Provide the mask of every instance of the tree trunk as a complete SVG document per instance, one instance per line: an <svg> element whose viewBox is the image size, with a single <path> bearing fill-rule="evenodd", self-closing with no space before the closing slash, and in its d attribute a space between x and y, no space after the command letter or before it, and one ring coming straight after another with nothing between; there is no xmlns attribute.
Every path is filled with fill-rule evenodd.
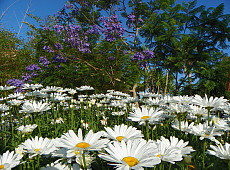
<svg viewBox="0 0 230 170"><path fill-rule="evenodd" d="M164 98L166 96L168 83L168 70L166 70L166 82L164 92Z"/></svg>
<svg viewBox="0 0 230 170"><path fill-rule="evenodd" d="M230 92L230 81L228 81L226 85L226 88L227 92ZM228 73L228 77L230 80L230 70Z"/></svg>
<svg viewBox="0 0 230 170"><path fill-rule="evenodd" d="M133 86L132 90L129 91L133 93L133 97L136 98L137 98L136 87L137 89L137 84L136 82ZM137 102L135 103L137 107L139 107L139 103Z"/></svg>

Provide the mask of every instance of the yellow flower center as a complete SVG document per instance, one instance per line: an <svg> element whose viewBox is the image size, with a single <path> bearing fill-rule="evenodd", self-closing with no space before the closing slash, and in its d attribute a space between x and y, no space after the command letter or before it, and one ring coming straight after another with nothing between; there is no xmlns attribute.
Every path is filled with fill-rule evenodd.
<svg viewBox="0 0 230 170"><path fill-rule="evenodd" d="M150 116L144 116L140 119L146 119L150 118Z"/></svg>
<svg viewBox="0 0 230 170"><path fill-rule="evenodd" d="M210 134L205 133L205 136L210 136Z"/></svg>
<svg viewBox="0 0 230 170"><path fill-rule="evenodd" d="M123 136L119 136L115 138L120 142L121 142L121 141L124 137Z"/></svg>
<svg viewBox="0 0 230 170"><path fill-rule="evenodd" d="M79 155L80 153L80 151L74 151L73 150L74 154Z"/></svg>
<svg viewBox="0 0 230 170"><path fill-rule="evenodd" d="M41 149L35 149L36 153L37 152Z"/></svg>
<svg viewBox="0 0 230 170"><path fill-rule="evenodd" d="M83 142L79 143L76 145L76 147L85 149L86 148L90 147L90 144Z"/></svg>
<svg viewBox="0 0 230 170"><path fill-rule="evenodd" d="M156 156L160 158L162 156L159 154Z"/></svg>
<svg viewBox="0 0 230 170"><path fill-rule="evenodd" d="M132 167L138 164L139 162L136 158L132 157L124 157L122 160L127 163L130 167Z"/></svg>
<svg viewBox="0 0 230 170"><path fill-rule="evenodd" d="M0 165L0 169L4 169L4 165Z"/></svg>

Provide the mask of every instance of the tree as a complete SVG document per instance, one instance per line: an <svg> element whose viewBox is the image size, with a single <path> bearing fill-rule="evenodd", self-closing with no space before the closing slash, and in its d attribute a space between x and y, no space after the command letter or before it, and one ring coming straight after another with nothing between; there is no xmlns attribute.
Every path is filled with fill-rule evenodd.
<svg viewBox="0 0 230 170"><path fill-rule="evenodd" d="M189 2L188 4L184 3L182 5L178 4L175 4L175 1L167 1L163 7L161 12L156 12L151 15L150 21L143 30L142 35L146 37L146 42L149 47L154 47L155 52L158 57L158 64L162 67L169 70L175 77L176 95L181 91L184 94L192 94L200 90L199 88L194 86L193 81L195 80L203 82L202 77L195 73L201 66L205 67L206 63L211 63L214 65L219 63L213 63L219 60L224 56L216 55L220 50L228 47L225 41L229 41L229 15L224 15L223 13L224 5L222 4L215 8L208 8L206 11L204 6L196 7L196 1ZM178 81L178 73L181 77ZM153 9L155 4L153 3ZM222 78L226 80L226 77ZM183 86L183 90L181 90Z"/></svg>

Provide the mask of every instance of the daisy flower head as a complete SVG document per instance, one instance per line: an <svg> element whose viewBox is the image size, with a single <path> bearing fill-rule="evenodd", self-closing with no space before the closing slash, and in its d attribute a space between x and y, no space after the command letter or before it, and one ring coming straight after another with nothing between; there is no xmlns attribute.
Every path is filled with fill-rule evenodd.
<svg viewBox="0 0 230 170"><path fill-rule="evenodd" d="M48 103L36 102L37 101L29 102L31 101L26 101L22 106L22 110L20 110L20 112L31 113L37 113L41 112L40 113L48 110L51 109L51 108Z"/></svg>
<svg viewBox="0 0 230 170"><path fill-rule="evenodd" d="M177 138L173 136L170 136L170 141L169 140L167 142L169 143L170 142L170 145L172 147L176 147L181 150L181 152L182 156L186 156L190 154L190 153L195 151L191 146L187 146L189 142L187 141L188 142L184 142L182 139L180 140ZM161 140L166 140L162 138L164 138L165 137L160 137L163 139Z"/></svg>
<svg viewBox="0 0 230 170"><path fill-rule="evenodd" d="M215 97L215 99L212 95L209 99L205 93L205 97L202 98L200 95L195 95L195 97L193 99L192 103L199 106L207 108L217 108L226 104L227 100L228 99L224 99L224 97L219 97L221 98Z"/></svg>
<svg viewBox="0 0 230 170"><path fill-rule="evenodd" d="M52 164L45 166L47 167L42 167L41 170L81 170L78 164L76 164L76 163L71 166L71 169L68 164L62 164L56 161L57 162L51 163Z"/></svg>
<svg viewBox="0 0 230 170"><path fill-rule="evenodd" d="M52 93L60 91L64 88L60 87L52 86L46 86L45 88L41 89L41 92L50 93Z"/></svg>
<svg viewBox="0 0 230 170"><path fill-rule="evenodd" d="M82 129L80 128L79 127L78 132L77 136L73 130L70 130L66 133L65 133L61 136L60 147L63 147L68 149L67 153L68 157L73 157L75 152L90 151L96 151L100 150L106 146L106 144L110 141L107 139L100 139L102 136L104 132L100 131L100 132L95 133L91 130L87 133L83 139Z"/></svg>
<svg viewBox="0 0 230 170"><path fill-rule="evenodd" d="M183 159L182 150L177 147L173 146L169 140L164 138L165 137L161 137L161 139L156 141L150 141L151 144L154 145L155 148L157 148L157 152L154 155L158 157L163 161L168 162L174 164L175 164L176 161L181 161Z"/></svg>
<svg viewBox="0 0 230 170"><path fill-rule="evenodd" d="M221 119L217 120L215 123L214 121L214 126L219 129L225 131L230 131L230 127L228 123L223 119Z"/></svg>
<svg viewBox="0 0 230 170"><path fill-rule="evenodd" d="M18 130L18 131L22 133L28 133L33 132L33 130L38 126L35 124L32 125L30 124L25 126L23 125L22 125L16 129Z"/></svg>
<svg viewBox="0 0 230 170"><path fill-rule="evenodd" d="M57 148L54 146L53 141L52 139L44 138L36 136L35 138L28 139L23 143L21 145L25 151L25 152L30 154L29 158L31 158L37 155L47 155L56 150Z"/></svg>
<svg viewBox="0 0 230 170"><path fill-rule="evenodd" d="M190 131L190 127L195 123L193 121L190 125L188 122L189 121L180 121L179 123L178 119L174 119L176 120L171 124L173 125L171 125L174 129L184 131L182 132L188 133Z"/></svg>
<svg viewBox="0 0 230 170"><path fill-rule="evenodd" d="M11 151L5 151L7 152L3 153L3 155L0 155L0 169L4 169L9 170L15 167L20 164L20 159L24 156L19 154L14 154L14 151L10 152Z"/></svg>
<svg viewBox="0 0 230 170"><path fill-rule="evenodd" d="M94 88L90 86L88 86L84 85L86 86L76 87L76 90L81 91L95 90L94 89Z"/></svg>
<svg viewBox="0 0 230 170"><path fill-rule="evenodd" d="M113 129L109 127L105 127L106 132L105 135L106 137L116 141L122 142L120 141L124 140L125 142L129 140L133 140L139 138L143 138L144 136L145 135L141 134L141 131L134 127L130 126L128 127L127 125L121 124L123 125L115 125Z"/></svg>
<svg viewBox="0 0 230 170"><path fill-rule="evenodd" d="M213 155L220 158L221 159L223 159L230 160L230 144L226 142L224 146L220 143L218 144L215 145L217 146L211 145L210 144L210 148L213 150L207 150L207 153L211 155Z"/></svg>
<svg viewBox="0 0 230 170"><path fill-rule="evenodd" d="M161 111L157 109L154 109L152 106L149 110L147 107L143 106L142 106L140 110L140 108L136 108L134 111L134 113L130 113L128 119L135 122L139 122L140 125L146 125L146 122L150 122L148 123L153 124L162 120L163 119L162 114L163 116L163 111Z"/></svg>
<svg viewBox="0 0 230 170"><path fill-rule="evenodd" d="M144 168L142 167L153 167L161 162L160 158L151 154L152 149L150 149L150 145L143 139L137 139L135 140L130 140L126 143L123 141L120 142L116 141L112 143L109 143L105 149L108 154L104 153L99 154L98 156L103 159L107 161L112 162L110 165L114 165L118 169L122 169L126 170L135 169L143 170Z"/></svg>
<svg viewBox="0 0 230 170"><path fill-rule="evenodd" d="M206 138L212 141L219 143L215 138L215 136L220 136L225 133L222 133L224 132L219 130L221 129L219 129L214 126L208 126L208 123L203 123L205 124L199 123L198 125L194 125L190 127L190 129L189 133L193 134L197 136L200 136L200 138L198 139L203 140L205 138Z"/></svg>
<svg viewBox="0 0 230 170"><path fill-rule="evenodd" d="M4 85L6 86L0 86L0 90L8 90L15 89L17 87L15 86L8 86Z"/></svg>
<svg viewBox="0 0 230 170"><path fill-rule="evenodd" d="M34 90L40 88L44 87L43 86L42 84L23 84L22 89L29 89Z"/></svg>

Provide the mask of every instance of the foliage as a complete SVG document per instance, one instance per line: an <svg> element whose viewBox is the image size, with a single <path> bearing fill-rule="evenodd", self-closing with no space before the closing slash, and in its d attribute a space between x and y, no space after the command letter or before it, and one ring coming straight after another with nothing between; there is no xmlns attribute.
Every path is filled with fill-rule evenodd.
<svg viewBox="0 0 230 170"><path fill-rule="evenodd" d="M57 14L50 16L45 20L39 18L31 15L34 19L40 23L41 28L35 28L32 24L26 23L32 30L28 33L31 37L30 43L35 55L37 62L35 63L36 67L27 68L26 79L35 83L41 83L45 85L53 85L72 88L84 84L94 86L98 92L104 92L109 89L113 89L128 92L133 92L134 97L137 91L158 91L173 94L187 94L202 93L212 94L219 89L218 95L226 95L224 88L218 89L228 81L224 70L213 71L208 68L221 68L224 62L220 62L225 55L218 55L220 50L228 47L230 15L223 15L224 4L220 4L218 7L205 9L204 6L196 7L196 1L192 1L188 3L176 4L174 0L168 0L162 1L158 0L143 2L138 0L126 1L106 1L102 0L94 1L89 0L85 1L69 0ZM204 68L206 76L199 68ZM13 85L15 81L7 81ZM218 77L218 81L211 78ZM203 87L210 87L203 91ZM222 77L217 76L223 73Z"/></svg>
<svg viewBox="0 0 230 170"><path fill-rule="evenodd" d="M21 40L15 36L15 34L8 30L1 28L0 31L0 41L1 39L0 48L0 75L0 84L2 85L6 84L6 81L12 77L17 78L21 78L22 74L25 70L25 68L29 63L34 62L31 52L30 48Z"/></svg>

